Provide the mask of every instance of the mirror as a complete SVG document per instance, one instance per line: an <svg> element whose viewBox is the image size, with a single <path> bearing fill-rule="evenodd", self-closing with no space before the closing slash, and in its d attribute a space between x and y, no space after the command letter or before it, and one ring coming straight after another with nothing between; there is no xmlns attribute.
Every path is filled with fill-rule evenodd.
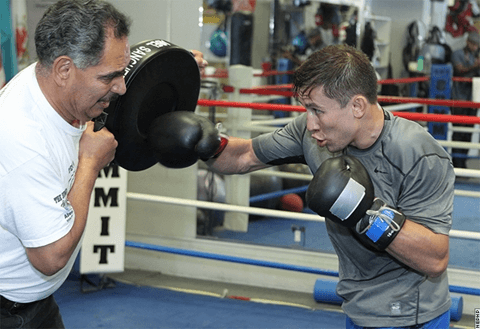
<svg viewBox="0 0 480 329"><path fill-rule="evenodd" d="M249 174L249 198L248 203L252 210L262 209L275 211L264 215L254 213L245 215L243 219L228 220L224 211L209 209L197 209L197 238L213 239L288 248L333 252L333 248L327 235L324 222L319 221L319 216L304 208L306 189L311 178L311 173L306 165L288 164ZM353 5L341 4L337 1L273 1L257 1L253 16L253 27L252 48L251 66L261 72L266 70L287 71L293 70L314 51L330 44L346 43L357 47L359 39L357 25L358 8ZM219 6L223 2L217 2L217 7L208 6L204 7L204 20L202 28L202 40L209 40L205 43L204 54L210 65L209 78L203 80L200 98L209 99L229 99L229 95L225 93L222 84L228 85L227 67L230 63L228 49L232 45L226 44L227 51L223 52L224 43L235 42L228 38L230 27L228 10ZM198 200L226 203L231 178L212 173L203 163L199 163L198 171L197 192ZM252 120L259 125L249 133L252 137L275 129L300 114L291 112L252 111ZM201 112L215 122L224 120L227 116L228 108L201 108ZM291 84L291 74L262 77L259 85ZM297 104L293 98L279 98L266 100L264 95L262 100L255 97L253 101L287 104ZM223 40L220 48L212 50L212 45L218 42L219 30L225 31L227 38ZM279 210L288 211L293 218L281 218L274 212Z"/></svg>

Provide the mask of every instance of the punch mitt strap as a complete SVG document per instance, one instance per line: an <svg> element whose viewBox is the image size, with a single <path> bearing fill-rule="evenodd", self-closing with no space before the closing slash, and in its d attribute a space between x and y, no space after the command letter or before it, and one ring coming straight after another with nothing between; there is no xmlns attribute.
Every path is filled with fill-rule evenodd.
<svg viewBox="0 0 480 329"><path fill-rule="evenodd" d="M131 47L131 59L125 73L126 93L111 104L105 111L108 114L105 125L116 137L118 144L114 162L125 169L132 171L138 171L146 169L156 164L157 160L148 141L148 131L152 122L165 113L176 111L195 111L200 89L200 71L192 53L167 41L159 39L154 39L141 42Z"/></svg>

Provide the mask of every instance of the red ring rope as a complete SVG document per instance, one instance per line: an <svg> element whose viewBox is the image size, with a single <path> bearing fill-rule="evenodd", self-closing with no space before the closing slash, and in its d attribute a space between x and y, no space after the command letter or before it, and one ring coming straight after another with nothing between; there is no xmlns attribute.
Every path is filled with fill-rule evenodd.
<svg viewBox="0 0 480 329"><path fill-rule="evenodd" d="M474 108L480 108L480 103L476 102L460 100L440 99L420 98L412 97L390 96L382 96L378 95L378 102L383 103L415 103L428 105L441 106L451 107ZM295 97L295 93L293 91L277 90L274 89L269 87L270 88L262 89L261 87L251 88L250 89L244 88L240 89L240 94L250 94L271 95L275 95L287 97ZM233 87L229 86L224 86L223 89L226 93L234 91Z"/></svg>
<svg viewBox="0 0 480 329"><path fill-rule="evenodd" d="M400 79L387 79L377 80L378 84L386 84L405 83L409 83L429 81L431 79L428 75L423 77L402 78ZM292 89L294 84L282 84L280 85L266 85L254 87L251 89L258 89L273 90L271 89L277 90ZM453 77L451 81L464 82L471 82L474 80L470 77ZM224 87L228 89L224 92L233 91L233 87L229 86Z"/></svg>
<svg viewBox="0 0 480 329"><path fill-rule="evenodd" d="M258 74L254 74L255 77L262 77L278 75L290 75L294 74L294 72L293 70L289 71L281 71L272 70L268 71L263 71L263 72Z"/></svg>
<svg viewBox="0 0 480 329"><path fill-rule="evenodd" d="M407 83L422 82L430 80L430 77L428 76L424 76L422 77L413 77L409 78L391 79L386 79L378 80L377 83L380 84L388 84L403 83Z"/></svg>
<svg viewBox="0 0 480 329"><path fill-rule="evenodd" d="M249 94L270 95L276 95L288 97L295 97L295 93L292 91L279 90L271 89L254 88L246 89L248 88L244 88L240 89L240 94Z"/></svg>
<svg viewBox="0 0 480 329"><path fill-rule="evenodd" d="M295 105L273 104L240 102L216 100L199 99L196 105L203 106L216 106L223 107L246 108L261 110L263 110L293 112L305 112L305 108L303 106ZM468 124L480 124L480 118L478 117L456 115L428 114L412 112L392 112L394 115L415 121L438 122L444 122Z"/></svg>
<svg viewBox="0 0 480 329"><path fill-rule="evenodd" d="M430 113L426 114L425 113L407 112L391 112L396 116L408 119L414 121L439 122L449 123L474 124L480 124L480 118L476 117L457 115L434 114Z"/></svg>
<svg viewBox="0 0 480 329"><path fill-rule="evenodd" d="M463 82L473 82L473 78L469 77L452 77L452 81Z"/></svg>
<svg viewBox="0 0 480 329"><path fill-rule="evenodd" d="M378 80L378 84L393 84L400 83L398 84L406 83L425 82L430 80L432 78L429 76L423 76L419 77L398 78L388 79L384 79ZM295 71L292 70L288 71L268 70L261 73L254 74L253 76L258 77L264 77L282 75L292 75ZM228 71L222 70L218 70L220 72L208 75L203 75L202 78L228 78ZM470 77L452 77L452 81L463 82L471 82L474 80Z"/></svg>
<svg viewBox="0 0 480 329"><path fill-rule="evenodd" d="M215 100L199 99L196 105L203 106L213 106L226 107L243 108L247 108L259 110L283 111L288 112L304 112L305 110L304 106L292 105L277 104L257 103L239 102L229 101Z"/></svg>
<svg viewBox="0 0 480 329"><path fill-rule="evenodd" d="M389 96L378 96L378 102L383 103L381 102L396 103L418 103L422 104L440 106L453 107L476 108L480 108L480 103L469 101L458 100L442 99L419 98L411 97Z"/></svg>
<svg viewBox="0 0 480 329"><path fill-rule="evenodd" d="M291 90L293 89L293 84L279 84L277 85L265 85L252 87L253 90L257 89L274 90L282 90L286 89Z"/></svg>

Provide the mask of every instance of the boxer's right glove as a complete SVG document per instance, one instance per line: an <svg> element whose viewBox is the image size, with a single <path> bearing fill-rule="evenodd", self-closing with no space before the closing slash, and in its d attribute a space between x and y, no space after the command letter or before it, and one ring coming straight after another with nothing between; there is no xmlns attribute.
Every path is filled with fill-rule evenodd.
<svg viewBox="0 0 480 329"><path fill-rule="evenodd" d="M184 168L194 164L200 159L205 161L211 158L218 157L225 148L228 143L228 136L220 134L211 121L192 112L184 111L174 111L162 115L154 120L150 126L148 132L148 141L159 163L169 168Z"/></svg>
<svg viewBox="0 0 480 329"><path fill-rule="evenodd" d="M395 238L405 221L405 217L398 211L388 207L381 199L374 199L374 188L368 173L359 160L351 156L343 155L324 161L315 174L307 190L306 197L306 204L311 210L344 226L351 228L364 244L374 247L378 250L384 250Z"/></svg>

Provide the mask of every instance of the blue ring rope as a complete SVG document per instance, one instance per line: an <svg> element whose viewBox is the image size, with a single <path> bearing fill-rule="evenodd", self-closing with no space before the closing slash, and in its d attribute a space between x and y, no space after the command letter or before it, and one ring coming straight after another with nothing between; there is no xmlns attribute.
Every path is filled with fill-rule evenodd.
<svg viewBox="0 0 480 329"><path fill-rule="evenodd" d="M215 260L231 262L243 264L260 266L301 272L336 277L340 276L338 272L316 268L274 262L257 260L253 259L209 253L195 251L169 247L155 245L127 240L124 246L129 247L182 255ZM480 296L480 289L450 285L449 288L450 292L472 295Z"/></svg>
<svg viewBox="0 0 480 329"><path fill-rule="evenodd" d="M338 272L309 267L273 262L256 260L240 257L229 256L217 254L201 252L155 245L131 241L126 241L124 246L130 247L150 250L196 257L244 264L275 268L315 274L338 277Z"/></svg>
<svg viewBox="0 0 480 329"><path fill-rule="evenodd" d="M293 193L300 193L304 192L308 189L308 185L305 185L305 186L279 191L269 193L261 194L256 196L250 197L249 201L252 203L258 202L271 199L285 195Z"/></svg>

